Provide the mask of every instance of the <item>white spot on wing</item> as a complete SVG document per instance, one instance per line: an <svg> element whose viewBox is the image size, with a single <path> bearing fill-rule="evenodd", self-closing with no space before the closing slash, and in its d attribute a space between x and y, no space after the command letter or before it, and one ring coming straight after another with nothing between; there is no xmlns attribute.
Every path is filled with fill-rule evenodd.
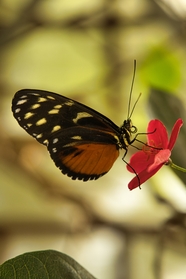
<svg viewBox="0 0 186 279"><path fill-rule="evenodd" d="M31 109L36 109L42 105L39 104L35 104L31 106Z"/></svg>
<svg viewBox="0 0 186 279"><path fill-rule="evenodd" d="M57 151L57 149L56 148L52 148L53 153L56 153Z"/></svg>
<svg viewBox="0 0 186 279"><path fill-rule="evenodd" d="M76 142L72 142L70 143L66 144L62 147L71 147L76 145Z"/></svg>
<svg viewBox="0 0 186 279"><path fill-rule="evenodd" d="M49 143L47 139L43 141L43 145L44 144L48 146L48 142Z"/></svg>
<svg viewBox="0 0 186 279"><path fill-rule="evenodd" d="M43 119L38 120L36 123L37 126L43 125L43 124L47 123L47 122L46 118L41 118Z"/></svg>
<svg viewBox="0 0 186 279"><path fill-rule="evenodd" d="M53 109L49 111L48 110L48 114L58 114L59 113L59 109Z"/></svg>
<svg viewBox="0 0 186 279"><path fill-rule="evenodd" d="M33 113L29 112L25 114L24 119L27 119L33 116L35 114Z"/></svg>
<svg viewBox="0 0 186 279"><path fill-rule="evenodd" d="M73 123L74 121L75 125L78 121L79 120L83 118L92 117L94 117L92 115L86 112L81 112L77 113L77 114L76 118L73 119Z"/></svg>
<svg viewBox="0 0 186 279"><path fill-rule="evenodd" d="M53 144L57 143L59 141L58 138L54 138L53 140Z"/></svg>
<svg viewBox="0 0 186 279"><path fill-rule="evenodd" d="M56 99L52 96L48 95L47 98L50 99L54 100Z"/></svg>
<svg viewBox="0 0 186 279"><path fill-rule="evenodd" d="M69 100L64 103L64 104L68 106L71 106L75 103L71 100Z"/></svg>
<svg viewBox="0 0 186 279"><path fill-rule="evenodd" d="M61 126L59 125L55 125L57 126L54 126L51 132L52 132L52 133L57 131L61 129Z"/></svg>
<svg viewBox="0 0 186 279"><path fill-rule="evenodd" d="M63 106L61 105L56 105L55 104L54 109L59 109Z"/></svg>
<svg viewBox="0 0 186 279"><path fill-rule="evenodd" d="M25 101L25 99L23 100L19 100L17 103L17 105L21 105L27 102L27 98Z"/></svg>
<svg viewBox="0 0 186 279"><path fill-rule="evenodd" d="M82 137L80 136L72 136L71 139L80 140L82 140Z"/></svg>
<svg viewBox="0 0 186 279"><path fill-rule="evenodd" d="M37 139L42 138L43 134L42 133L36 136Z"/></svg>
<svg viewBox="0 0 186 279"><path fill-rule="evenodd" d="M38 99L38 103L48 101L47 99L43 97L39 97Z"/></svg>
<svg viewBox="0 0 186 279"><path fill-rule="evenodd" d="M22 109L18 108L15 110L15 113L19 113L21 110Z"/></svg>
<svg viewBox="0 0 186 279"><path fill-rule="evenodd" d="M41 96L37 93L31 93L31 95L37 96Z"/></svg>

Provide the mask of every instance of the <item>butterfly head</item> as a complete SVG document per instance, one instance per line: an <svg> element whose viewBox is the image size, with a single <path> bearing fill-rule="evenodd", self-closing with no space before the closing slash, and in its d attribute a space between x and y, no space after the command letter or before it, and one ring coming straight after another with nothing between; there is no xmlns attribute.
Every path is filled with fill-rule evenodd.
<svg viewBox="0 0 186 279"><path fill-rule="evenodd" d="M129 117L126 121L125 119L121 127L120 128L121 135L122 137L121 141L124 143L125 147L129 146L131 143L131 138L133 133L134 135L137 131L137 128L133 125L132 121Z"/></svg>
<svg viewBox="0 0 186 279"><path fill-rule="evenodd" d="M127 132L128 132L129 135L130 133L130 137L132 133L133 134L137 132L137 130L136 126L134 126L131 119L129 117L126 121L125 119L124 122L122 126L121 125L121 129Z"/></svg>

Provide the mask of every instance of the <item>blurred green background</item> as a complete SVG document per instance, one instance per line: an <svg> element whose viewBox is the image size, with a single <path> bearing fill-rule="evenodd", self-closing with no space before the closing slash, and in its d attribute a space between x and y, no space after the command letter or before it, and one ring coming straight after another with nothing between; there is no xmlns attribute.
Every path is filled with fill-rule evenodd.
<svg viewBox="0 0 186 279"><path fill-rule="evenodd" d="M163 167L160 172L143 185L141 190L129 191L127 186L132 176L126 171L126 167L120 157L108 174L96 181L89 182L73 181L60 173L51 160L46 149L19 127L11 112L11 101L16 91L23 88L34 88L52 91L74 99L87 105L104 114L119 126L127 116L128 102L132 79L134 59L138 62L132 98L132 103L142 94L132 117L133 122L140 132L145 132L150 119L158 118L165 123L170 132L176 120L181 117L185 122L186 92L186 1L144 0L93 1L83 0L16 0L12 1L2 0L0 4L0 22L1 26L0 41L0 130L0 263L10 258L29 251L45 249L55 249L71 256L98 279L131 279L140 278L147 279L186 278L186 192L185 188L186 174L174 172L169 167ZM186 129L183 125L172 158L175 164L186 167ZM136 150L131 147L126 160Z"/></svg>

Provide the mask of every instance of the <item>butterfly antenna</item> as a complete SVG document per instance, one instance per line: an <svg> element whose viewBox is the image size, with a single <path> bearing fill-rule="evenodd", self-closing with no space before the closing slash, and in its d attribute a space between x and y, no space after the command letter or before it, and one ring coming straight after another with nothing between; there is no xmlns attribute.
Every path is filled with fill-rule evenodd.
<svg viewBox="0 0 186 279"><path fill-rule="evenodd" d="M131 101L133 89L135 76L136 70L136 60L134 60L134 68L132 82L129 96L128 109L127 118L128 120L131 116L132 114L131 112L130 114ZM133 113L134 108L133 107L132 111Z"/></svg>
<svg viewBox="0 0 186 279"><path fill-rule="evenodd" d="M131 117L138 102L142 94L143 93L140 93L137 99L134 104L131 112L129 116L130 119Z"/></svg>

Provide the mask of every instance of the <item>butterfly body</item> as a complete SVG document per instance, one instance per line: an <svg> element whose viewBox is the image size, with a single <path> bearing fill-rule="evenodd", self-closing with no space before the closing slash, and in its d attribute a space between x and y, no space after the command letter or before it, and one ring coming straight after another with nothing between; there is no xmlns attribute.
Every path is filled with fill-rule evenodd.
<svg viewBox="0 0 186 279"><path fill-rule="evenodd" d="M130 118L124 121L123 125L120 128L105 116L83 104L58 94L46 91L33 89L24 89L17 92L14 97L12 103L12 108L13 114L20 126L24 129L40 143L46 145L51 157L56 165L62 172L73 179L77 179L85 181L89 180L96 179L108 172L119 155L119 149L124 149L126 155L129 145L133 142L131 139L131 134L136 132L136 128L132 124Z"/></svg>

